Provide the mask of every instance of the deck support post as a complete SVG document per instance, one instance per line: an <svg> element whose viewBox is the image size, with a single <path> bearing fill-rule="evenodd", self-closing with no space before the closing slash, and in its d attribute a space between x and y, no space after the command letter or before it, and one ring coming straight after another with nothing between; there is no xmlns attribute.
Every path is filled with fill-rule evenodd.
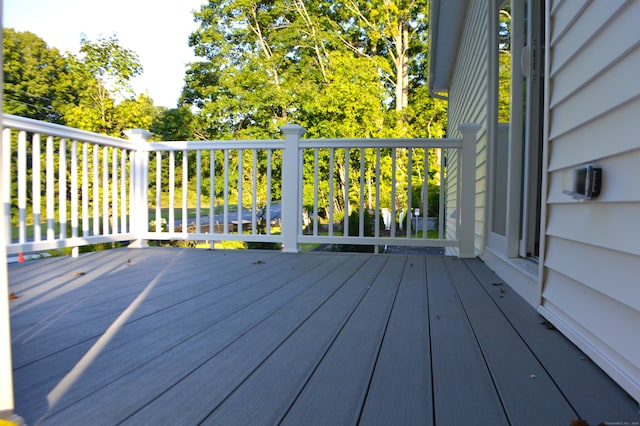
<svg viewBox="0 0 640 426"><path fill-rule="evenodd" d="M124 132L129 140L139 145L138 149L134 152L133 164L130 177L133 181L133 193L131 199L130 209L132 219L131 224L134 233L138 238L130 244L128 248L143 248L148 247L147 241L142 237L148 232L148 175L149 153L147 147L148 139L153 134L143 129L131 129Z"/></svg>
<svg viewBox="0 0 640 426"><path fill-rule="evenodd" d="M285 136L284 147L282 157L282 191L281 210L282 226L281 230L283 238L283 252L296 253L299 249L297 238L301 228L301 172L299 142L306 129L298 125L288 124L280 128Z"/></svg>
<svg viewBox="0 0 640 426"><path fill-rule="evenodd" d="M461 194L458 218L460 231L459 240L460 241L459 254L459 258L471 258L475 257L474 239L475 239L475 201L476 149L477 133L481 127L477 124L469 123L465 123L458 126L463 135L459 166L461 171L459 189Z"/></svg>

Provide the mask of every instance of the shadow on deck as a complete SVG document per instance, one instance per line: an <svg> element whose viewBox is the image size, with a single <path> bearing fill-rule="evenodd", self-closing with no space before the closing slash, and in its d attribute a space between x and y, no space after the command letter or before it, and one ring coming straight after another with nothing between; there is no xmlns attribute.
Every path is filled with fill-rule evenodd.
<svg viewBox="0 0 640 426"><path fill-rule="evenodd" d="M9 266L10 291L20 297L11 301L11 314L16 410L30 424L277 424L309 424L568 425L572 419L583 418L595 425L601 422L638 422L638 405L568 340L542 320L539 315L479 260L462 260L437 256L312 253L290 254L265 251L215 251L188 249L151 248L143 250L120 249L68 258L54 258Z"/></svg>

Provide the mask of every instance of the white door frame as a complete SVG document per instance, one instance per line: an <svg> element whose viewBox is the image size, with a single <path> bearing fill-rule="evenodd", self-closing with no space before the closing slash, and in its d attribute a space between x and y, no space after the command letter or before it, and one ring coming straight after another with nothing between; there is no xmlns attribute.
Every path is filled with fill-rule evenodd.
<svg viewBox="0 0 640 426"><path fill-rule="evenodd" d="M504 258L528 257L536 254L537 228L541 207L537 201L541 187L541 177L538 162L542 155L541 144L541 108L531 108L532 105L542 105L543 100L538 98L540 94L542 50L544 34L537 34L540 28L538 19L543 19L536 10L537 0L512 0L511 20L511 117L508 133L508 151L505 158L497 158L501 124L497 123L498 55L497 15L499 11L496 2L492 2L490 23L492 48L490 54L489 108L490 152L489 201L487 205L486 245L496 254ZM493 231L494 204L496 197L494 174L498 167L504 167L506 161L507 170L505 235ZM524 20L527 15L530 23L535 12L534 25L528 25L525 33ZM536 40L536 48L532 49L529 40ZM526 106L526 119L522 118ZM522 96L526 89L526 101ZM536 56L536 61L532 60L532 55ZM530 10L525 12L525 5Z"/></svg>

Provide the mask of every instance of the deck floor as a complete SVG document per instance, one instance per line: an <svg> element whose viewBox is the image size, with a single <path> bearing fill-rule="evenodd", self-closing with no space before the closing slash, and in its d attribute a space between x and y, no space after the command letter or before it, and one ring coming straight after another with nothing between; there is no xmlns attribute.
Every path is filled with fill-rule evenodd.
<svg viewBox="0 0 640 426"><path fill-rule="evenodd" d="M82 255L78 258L56 258L9 265L10 291L19 297L10 301L16 411L30 424L56 425L183 424L250 425L254 424L393 425L568 425L571 420L582 417L594 425L603 422L638 422L638 405L557 330L546 328L541 317L479 260L463 260L438 256L310 253L290 254L265 251L213 251L193 249L148 248L143 250L121 249Z"/></svg>

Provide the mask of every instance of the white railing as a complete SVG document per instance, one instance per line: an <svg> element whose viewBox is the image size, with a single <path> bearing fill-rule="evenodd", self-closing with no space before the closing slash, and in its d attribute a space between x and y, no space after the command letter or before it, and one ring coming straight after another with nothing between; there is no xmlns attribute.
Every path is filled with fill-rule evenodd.
<svg viewBox="0 0 640 426"><path fill-rule="evenodd" d="M7 245L9 254L110 242L135 241L134 246L143 246L145 240L179 240L208 242L234 240L252 243L282 243L284 251L295 252L301 243L316 244L389 246L457 247L460 256L473 256L473 237L475 170L475 126L462 126L463 139L346 139L342 140L302 139L304 129L295 125L283 126L284 140L249 141L147 142L148 132L136 130L127 133L129 140L109 137L5 114L3 122L3 217L9 230ZM444 193L440 193L440 209L436 218L419 218L428 211L427 154L434 151L443 163L451 150L458 151L463 164L458 169L455 204L456 220L455 238L445 238ZM413 206L412 196L419 187L424 203ZM443 166L440 172L441 189L448 177ZM435 230L429 229L429 220L439 223ZM349 212L357 220L349 222Z"/></svg>
<svg viewBox="0 0 640 426"><path fill-rule="evenodd" d="M132 224L135 213L132 207L134 190L135 167L138 146L133 142L14 116L4 115L2 147L3 151L3 218L6 222L8 231L7 251L11 254L136 239Z"/></svg>
<svg viewBox="0 0 640 426"><path fill-rule="evenodd" d="M282 180L274 176L274 168L280 170L282 164L281 159L284 144L283 140L245 141L150 142L143 148L148 152L150 164L149 172L156 177L150 180L149 203L153 217L142 238L150 240L231 241L283 243L283 236L272 229L272 216L274 204L273 188L282 188ZM189 200L189 194L195 194L195 200ZM265 165L265 170L259 171L260 164Z"/></svg>

